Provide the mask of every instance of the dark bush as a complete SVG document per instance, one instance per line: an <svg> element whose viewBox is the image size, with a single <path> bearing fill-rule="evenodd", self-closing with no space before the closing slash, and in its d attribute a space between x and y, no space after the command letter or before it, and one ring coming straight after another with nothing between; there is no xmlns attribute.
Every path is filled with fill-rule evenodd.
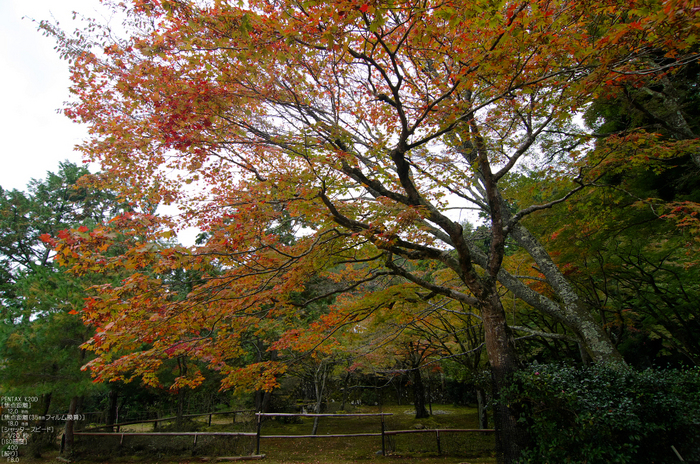
<svg viewBox="0 0 700 464"><path fill-rule="evenodd" d="M500 396L514 411L529 434L529 445L523 452L520 463L577 463L671 463L679 462L671 447L675 446L686 461L700 460L700 370L646 370L640 372L602 365L581 368L561 365L535 365L518 372L512 385Z"/></svg>

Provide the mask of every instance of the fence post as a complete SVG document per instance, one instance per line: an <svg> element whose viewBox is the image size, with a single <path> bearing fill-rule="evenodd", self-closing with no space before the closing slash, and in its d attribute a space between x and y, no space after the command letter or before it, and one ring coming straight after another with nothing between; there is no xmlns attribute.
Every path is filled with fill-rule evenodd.
<svg viewBox="0 0 700 464"><path fill-rule="evenodd" d="M437 445L438 455L441 455L441 446L439 430L436 429L436 437Z"/></svg>
<svg viewBox="0 0 700 464"><path fill-rule="evenodd" d="M210 413L209 415L208 426L211 426L212 420L212 414Z"/></svg>
<svg viewBox="0 0 700 464"><path fill-rule="evenodd" d="M256 443L256 454L259 455L260 453L260 445L261 425L262 413L256 413L257 418L257 422Z"/></svg>
<svg viewBox="0 0 700 464"><path fill-rule="evenodd" d="M385 439L385 428L384 415L381 415L381 432L382 452L382 456L386 456Z"/></svg>

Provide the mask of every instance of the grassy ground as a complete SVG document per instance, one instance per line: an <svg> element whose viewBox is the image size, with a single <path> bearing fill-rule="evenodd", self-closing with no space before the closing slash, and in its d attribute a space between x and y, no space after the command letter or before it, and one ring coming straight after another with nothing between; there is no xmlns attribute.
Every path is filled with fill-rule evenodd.
<svg viewBox="0 0 700 464"><path fill-rule="evenodd" d="M317 438L283 439L262 438L259 451L267 457L259 462L269 464L334 464L367 463L398 464L459 463L480 464L495 463L493 434L440 433L441 454L438 453L435 433L411 433L387 438L385 445L389 455L381 456L381 437ZM74 461L114 463L156 463L161 464L202 462L202 458L209 456L238 456L254 453L255 438L198 438L197 446L193 448L192 437L125 437L121 446L116 437L76 437L77 443ZM433 417L416 421L411 406L385 406L382 411L393 413L385 421L385 430L403 430L461 428L477 428L476 410L442 405L433 407ZM381 420L377 416L357 418L320 418L318 435L349 433L377 433L381 431ZM262 424L262 435L310 435L314 418L287 420L273 420L269 419ZM191 431L255 431L255 422L238 419L234 425L230 417L215 417L210 427L205 416L189 424L186 428ZM140 424L125 427L123 431L153 431L153 424ZM379 412L377 407L362 407L351 411L357 413L372 413ZM43 462L55 459L57 455L46 453ZM22 463L35 464L41 462L22 457ZM159 430L167 430L168 426L164 425Z"/></svg>

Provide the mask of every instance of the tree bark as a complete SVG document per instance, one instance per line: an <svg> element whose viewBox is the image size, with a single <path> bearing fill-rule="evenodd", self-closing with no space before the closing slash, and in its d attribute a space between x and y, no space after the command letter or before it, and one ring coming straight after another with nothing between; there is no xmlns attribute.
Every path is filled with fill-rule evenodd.
<svg viewBox="0 0 700 464"><path fill-rule="evenodd" d="M559 321L576 333L584 343L588 352L596 362L603 362L624 364L624 360L610 340L607 334L589 311L582 304L575 289L552 260L550 255L534 236L510 212L509 206L503 197L498 186L493 180L485 150L475 122L471 122L470 125L475 141L466 145L472 152L463 151L463 156L474 164L476 152L480 162L476 165L484 188L483 195L490 210L486 210L492 217L491 236L492 245L488 256L473 243L467 242L470 258L490 274L497 277L498 281L515 295L530 305ZM527 287L523 282L500 267L500 261L496 267L494 258L502 257L502 251L493 247L495 242L505 243L504 228L507 224L511 236L531 256L562 303L558 303ZM450 236L448 240L455 244L457 238Z"/></svg>
<svg viewBox="0 0 700 464"><path fill-rule="evenodd" d="M321 362L316 371L314 377L314 389L316 400L314 407L314 413L320 414L322 405L323 397L325 393L326 380L329 367L327 363L321 361ZM314 419L311 435L316 435L318 428L320 418L317 415Z"/></svg>
<svg viewBox="0 0 700 464"><path fill-rule="evenodd" d="M526 443L526 435L509 409L505 404L498 402L501 390L508 385L512 376L519 368L512 335L506 324L505 313L501 304L499 296L493 284L490 298L486 299L481 309L484 327L485 343L491 367L493 397L496 401L493 411L496 432L497 462L509 464L515 462L519 456L522 448Z"/></svg>
<svg viewBox="0 0 700 464"><path fill-rule="evenodd" d="M271 399L272 394L270 391L256 390L255 395L255 407L256 411L263 413L269 412L269 406Z"/></svg>
<svg viewBox="0 0 700 464"><path fill-rule="evenodd" d="M85 395L80 395L77 402L75 414L80 416L83 412L83 408L85 400ZM75 429L79 431L83 429L84 427L84 422L82 421L77 421L75 425Z"/></svg>
<svg viewBox="0 0 700 464"><path fill-rule="evenodd" d="M109 390L108 397L109 401L106 420L106 425L109 426L109 431L111 432L115 431L113 426L116 422L117 417L118 403L119 394L117 388L113 388Z"/></svg>
<svg viewBox="0 0 700 464"><path fill-rule="evenodd" d="M46 417L48 415L52 399L52 392L49 392L42 395L42 408L40 426L42 430L45 430L47 422Z"/></svg>
<svg viewBox="0 0 700 464"><path fill-rule="evenodd" d="M596 321L591 312L584 308L576 290L552 260L550 256L536 238L523 226L519 224L513 228L511 235L530 255L536 262L539 270L545 275L546 280L559 297L562 303L558 306L557 319L574 331L585 344L587 350L595 362L603 362L624 364L624 359L612 343L602 326ZM543 306L537 305L538 310Z"/></svg>
<svg viewBox="0 0 700 464"><path fill-rule="evenodd" d="M432 404L432 398L433 396L432 391L432 387L431 378L432 377L428 376L427 398L429 414L431 416L433 415Z"/></svg>
<svg viewBox="0 0 700 464"><path fill-rule="evenodd" d="M426 403L425 398L425 388L419 366L413 368L412 373L413 380L412 380L414 403L416 413L415 416L416 419L428 418L430 416L425 406Z"/></svg>
<svg viewBox="0 0 700 464"><path fill-rule="evenodd" d="M64 430L63 444L62 445L61 454L68 456L71 456L74 450L74 421L71 417L76 414L79 397L75 396L71 398L68 412L69 418L66 422Z"/></svg>
<svg viewBox="0 0 700 464"><path fill-rule="evenodd" d="M184 421L185 403L187 395L187 391L185 387L181 387L178 391L178 405L176 417L176 423L179 430L184 425ZM178 357L179 375L183 376L187 375L187 367L186 360L182 357Z"/></svg>
<svg viewBox="0 0 700 464"><path fill-rule="evenodd" d="M479 387L475 388L476 393L478 413L478 420L480 429L488 429L488 417L486 407L486 398L485 391Z"/></svg>
<svg viewBox="0 0 700 464"><path fill-rule="evenodd" d="M41 395L41 419L38 423L39 433L32 434L29 440L30 444L29 448L33 457L38 459L42 457L41 453L43 452L44 447L51 444L49 438L52 436L46 431L47 424L47 420L46 418L48 414L52 397L52 391Z"/></svg>
<svg viewBox="0 0 700 464"><path fill-rule="evenodd" d="M342 392L342 401L340 409L345 412L345 409L349 393L349 382L351 375L350 371L347 371L344 378L343 383Z"/></svg>

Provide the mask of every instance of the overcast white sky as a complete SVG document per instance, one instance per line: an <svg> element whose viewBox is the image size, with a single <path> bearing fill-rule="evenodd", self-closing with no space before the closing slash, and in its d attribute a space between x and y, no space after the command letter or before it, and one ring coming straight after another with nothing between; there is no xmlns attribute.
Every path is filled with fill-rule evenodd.
<svg viewBox="0 0 700 464"><path fill-rule="evenodd" d="M48 171L57 172L60 161L68 160L80 164L83 157L73 148L87 136L86 128L73 122L57 112L69 98L69 82L68 63L61 60L53 48L55 44L52 38L43 36L37 29L37 24L30 19L38 20L55 18L64 30L71 31L80 25L80 21L72 21L74 10L85 16L101 18L108 14L98 0L0 0L0 86L2 106L0 110L0 186L8 190L14 189L25 190L27 184L32 178L43 179ZM180 241L185 244L192 244L198 231L194 229L187 229L179 234Z"/></svg>
<svg viewBox="0 0 700 464"><path fill-rule="evenodd" d="M2 107L0 111L0 185L5 189L24 189L30 178L44 178L47 171L57 171L59 162L67 159L80 164L81 156L72 149L86 134L85 128L72 122L57 111L69 97L68 64L60 59L55 51L53 39L42 36L31 19L50 19L53 15L65 29L72 30L77 23L72 21L72 11L76 10L84 15L95 17L102 8L98 0L0 0L0 83Z"/></svg>

